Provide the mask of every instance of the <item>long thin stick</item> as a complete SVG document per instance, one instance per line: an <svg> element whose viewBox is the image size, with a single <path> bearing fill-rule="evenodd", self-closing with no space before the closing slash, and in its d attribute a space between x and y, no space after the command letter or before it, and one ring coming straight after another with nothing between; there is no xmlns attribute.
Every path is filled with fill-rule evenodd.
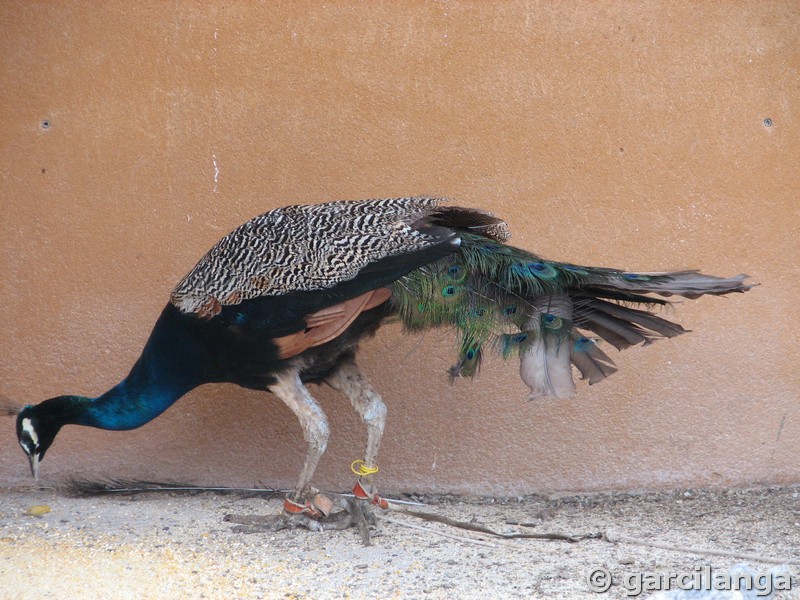
<svg viewBox="0 0 800 600"><path fill-rule="evenodd" d="M101 482L91 482L73 481L66 489L84 494L144 493L157 492L172 492L181 491L196 492L257 493L267 495L286 495L292 491L287 489L226 487L222 486L194 486L178 484L174 485L158 483L151 484L144 482L140 483L114 482L105 483ZM408 500L385 498L390 504L400 505L425 506L424 503ZM354 493L343 493L338 495L355 499Z"/></svg>
<svg viewBox="0 0 800 600"><path fill-rule="evenodd" d="M536 539L560 541L565 541L573 543L589 539L601 539L604 534L598 533L592 533L580 535L574 535L558 533L532 533L528 534L522 533L503 534L486 527L480 525L454 520L438 514L415 511L405 510L404 513L428 521L438 522L463 529L485 534L504 539Z"/></svg>
<svg viewBox="0 0 800 600"><path fill-rule="evenodd" d="M766 563L770 564L800 566L800 560L777 557L769 557L756 554L706 548L698 548L669 544L664 542L652 541L618 534L612 530L607 530L603 532L575 535L558 533L512 534L503 534L483 526L465 522L457 521L441 515L416 511L405 510L404 513L424 520L437 522L459 528L478 532L505 540L514 539L535 539L559 541L565 541L573 543L589 539L597 539L612 543L630 544L662 549L682 553L733 558L741 560ZM524 526L528 524L519 524Z"/></svg>
<svg viewBox="0 0 800 600"><path fill-rule="evenodd" d="M404 522L381 514L379 519L390 523L436 535L464 542L492 548L498 548L498 545L493 543L466 537L460 536L453 534L436 530L429 528Z"/></svg>

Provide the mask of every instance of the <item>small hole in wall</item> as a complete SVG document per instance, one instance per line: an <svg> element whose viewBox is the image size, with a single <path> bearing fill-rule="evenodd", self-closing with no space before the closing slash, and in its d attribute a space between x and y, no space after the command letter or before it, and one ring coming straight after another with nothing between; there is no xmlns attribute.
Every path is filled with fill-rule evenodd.
<svg viewBox="0 0 800 600"><path fill-rule="evenodd" d="M763 120L764 127L771 127L773 124L773 122L771 118L768 117Z"/></svg>
<svg viewBox="0 0 800 600"><path fill-rule="evenodd" d="M50 121L48 120L43 120L41 124L41 127L44 129L49 129L50 127Z"/></svg>

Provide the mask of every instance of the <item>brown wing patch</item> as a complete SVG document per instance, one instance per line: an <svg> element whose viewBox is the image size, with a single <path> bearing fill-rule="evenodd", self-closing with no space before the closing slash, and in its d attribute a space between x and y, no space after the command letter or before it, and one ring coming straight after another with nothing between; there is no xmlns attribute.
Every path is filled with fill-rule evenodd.
<svg viewBox="0 0 800 600"><path fill-rule="evenodd" d="M197 316L204 319L209 319L220 313L223 305L215 298L209 297L204 303L200 305L196 311Z"/></svg>
<svg viewBox="0 0 800 600"><path fill-rule="evenodd" d="M285 359L296 355L309 348L323 344L341 335L362 312L378 306L388 300L392 292L387 288L378 288L339 304L328 307L306 317L307 326L305 330L272 340L279 348L279 359Z"/></svg>
<svg viewBox="0 0 800 600"><path fill-rule="evenodd" d="M242 300L241 293L238 291L233 291L223 300L222 304L227 305L232 305L239 304Z"/></svg>

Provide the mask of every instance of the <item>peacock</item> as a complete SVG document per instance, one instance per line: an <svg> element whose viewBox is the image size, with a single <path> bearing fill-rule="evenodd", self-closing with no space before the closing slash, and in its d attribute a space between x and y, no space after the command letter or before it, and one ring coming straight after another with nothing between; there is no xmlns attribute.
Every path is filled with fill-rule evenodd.
<svg viewBox="0 0 800 600"><path fill-rule="evenodd" d="M388 409L356 363L359 341L373 335L382 324L398 320L408 332L445 327L455 332L455 357L449 378L474 377L488 351L519 360L521 376L532 397L568 398L576 392L572 369L591 385L600 382L617 370L600 345L602 340L619 350L682 334L687 330L653 312L673 295L688 298L748 291L747 275L722 278L691 271L644 273L550 261L507 243L510 236L507 224L487 211L450 205L444 197L412 197L359 201L343 201L278 208L247 221L220 240L175 287L138 359L122 382L95 398L67 394L19 409L16 423L18 440L36 478L41 462L63 425L73 424L110 430L131 430L156 418L187 392L203 384L226 382L273 393L298 417L308 447L297 484L284 503L284 517L318 530L329 516L311 482L330 435L328 420L307 385L324 383L345 394L367 428L365 457L352 465L357 478L353 493L366 504L387 508L373 481Z"/></svg>

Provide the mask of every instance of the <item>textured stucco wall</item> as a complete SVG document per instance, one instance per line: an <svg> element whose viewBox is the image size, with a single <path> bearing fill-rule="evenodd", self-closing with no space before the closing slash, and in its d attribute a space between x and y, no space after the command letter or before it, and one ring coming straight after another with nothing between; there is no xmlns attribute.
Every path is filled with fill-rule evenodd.
<svg viewBox="0 0 800 600"><path fill-rule="evenodd" d="M517 2L73 3L0 3L0 174L0 348L0 393L25 403L64 393L99 394L127 374L174 284L220 236L255 214L283 204L427 193L457 197L465 205L491 208L511 222L515 242L553 259L642 270L690 267L725 275L747 272L763 285L745 295L683 303L673 313L693 334L614 355L621 372L570 400L527 402L516 368L491 358L475 382L446 383L454 341L442 331L409 338L390 326L365 346L361 361L391 410L380 461L382 489L504 493L799 481L800 477L800 380L796 343L800 161L800 17L796 3ZM42 463L46 483L68 476L118 476L199 483L292 486L305 446L292 415L273 397L228 386L209 386L191 393L151 425L119 434L68 426ZM313 389L331 419L333 435L315 482L338 490L350 485L349 462L362 455L365 431L344 400L328 389ZM0 427L0 484L14 484L28 476L9 418Z"/></svg>

